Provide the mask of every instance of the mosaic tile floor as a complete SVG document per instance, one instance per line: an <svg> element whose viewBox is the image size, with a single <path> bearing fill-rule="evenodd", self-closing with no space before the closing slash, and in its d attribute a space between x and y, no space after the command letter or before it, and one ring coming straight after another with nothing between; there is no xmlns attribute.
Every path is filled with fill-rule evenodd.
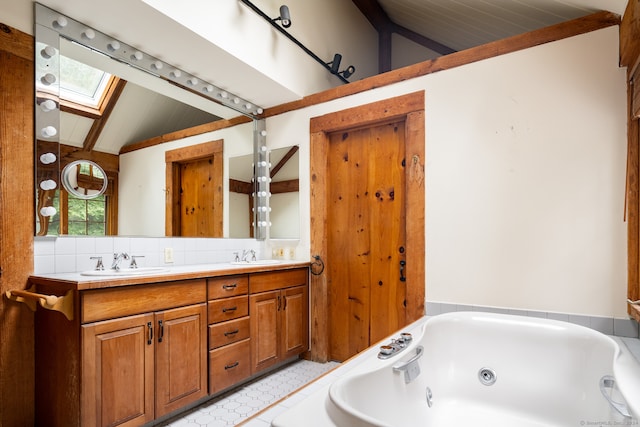
<svg viewBox="0 0 640 427"><path fill-rule="evenodd" d="M304 360L299 360L277 371L248 383L196 408L178 418L174 418L159 425L165 427L224 427L238 425L263 409L340 364L332 362L322 364Z"/></svg>

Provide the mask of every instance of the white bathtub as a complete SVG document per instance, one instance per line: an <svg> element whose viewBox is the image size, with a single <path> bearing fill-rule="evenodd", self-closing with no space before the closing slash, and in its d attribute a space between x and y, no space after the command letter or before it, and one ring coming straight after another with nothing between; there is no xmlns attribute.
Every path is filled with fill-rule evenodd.
<svg viewBox="0 0 640 427"><path fill-rule="evenodd" d="M310 426L435 426L439 427L484 426L499 427L637 425L640 407L639 368L631 355L622 354L616 341L596 331L572 324L550 320L500 314L456 312L433 317L416 326L412 332L414 339L408 348L389 360L379 360L373 353L355 369L340 377L317 396L303 403L296 416L296 409L275 419L272 425L278 427L301 425ZM421 373L407 385L403 372L394 372L392 367L415 356L418 345L425 349L417 362ZM600 385L603 377L608 378L604 390L631 413L631 417L625 417L615 409L603 395ZM482 384L481 378L496 381L491 385ZM311 414L313 405L321 406L315 416ZM431 407L427 401L428 389L431 394Z"/></svg>

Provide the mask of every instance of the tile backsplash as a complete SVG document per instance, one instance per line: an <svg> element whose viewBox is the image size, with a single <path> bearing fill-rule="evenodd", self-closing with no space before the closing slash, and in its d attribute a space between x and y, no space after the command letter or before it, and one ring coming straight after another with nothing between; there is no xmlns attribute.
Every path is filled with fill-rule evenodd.
<svg viewBox="0 0 640 427"><path fill-rule="evenodd" d="M233 261L235 252L242 253L243 250L255 250L258 258L271 258L271 250L264 242L252 239L176 238L106 237L34 237L34 274L70 273L94 269L97 261L90 257L102 257L105 268L109 268L115 252L124 252L141 258L136 258L137 265L142 267L220 263ZM172 253L173 263L165 263L165 251L168 247ZM127 265L128 261L124 261L123 267Z"/></svg>

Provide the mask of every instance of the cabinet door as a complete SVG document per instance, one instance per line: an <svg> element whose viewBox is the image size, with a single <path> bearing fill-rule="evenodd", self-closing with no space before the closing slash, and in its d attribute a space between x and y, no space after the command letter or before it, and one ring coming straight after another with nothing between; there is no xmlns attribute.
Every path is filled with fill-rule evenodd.
<svg viewBox="0 0 640 427"><path fill-rule="evenodd" d="M308 295L307 286L305 285L282 290L281 331L281 358L284 360L302 353L308 349Z"/></svg>
<svg viewBox="0 0 640 427"><path fill-rule="evenodd" d="M182 407L207 395L207 334L206 303L193 305L155 313L156 337L156 416L159 417Z"/></svg>
<svg viewBox="0 0 640 427"><path fill-rule="evenodd" d="M82 426L140 426L154 419L154 367L153 314L144 314L82 325Z"/></svg>
<svg viewBox="0 0 640 427"><path fill-rule="evenodd" d="M252 373L268 367L274 365L278 360L279 353L278 348L278 340L279 336L278 328L279 308L282 303L279 290L270 292L264 292L250 296L250 324L251 346Z"/></svg>

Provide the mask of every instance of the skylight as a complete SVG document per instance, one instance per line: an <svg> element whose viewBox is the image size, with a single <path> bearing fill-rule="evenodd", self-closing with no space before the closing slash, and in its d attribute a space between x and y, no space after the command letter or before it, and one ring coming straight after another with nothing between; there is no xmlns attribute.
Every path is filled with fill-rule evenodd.
<svg viewBox="0 0 640 427"><path fill-rule="evenodd" d="M98 110L111 80L111 74L63 56L60 56L60 97L62 101ZM45 93L51 92L51 88L44 85L39 81L37 81L37 90Z"/></svg>
<svg viewBox="0 0 640 427"><path fill-rule="evenodd" d="M61 78L60 93L60 97L65 100L98 109L104 92L108 86L111 76L110 74L61 55L60 60L60 74Z"/></svg>

